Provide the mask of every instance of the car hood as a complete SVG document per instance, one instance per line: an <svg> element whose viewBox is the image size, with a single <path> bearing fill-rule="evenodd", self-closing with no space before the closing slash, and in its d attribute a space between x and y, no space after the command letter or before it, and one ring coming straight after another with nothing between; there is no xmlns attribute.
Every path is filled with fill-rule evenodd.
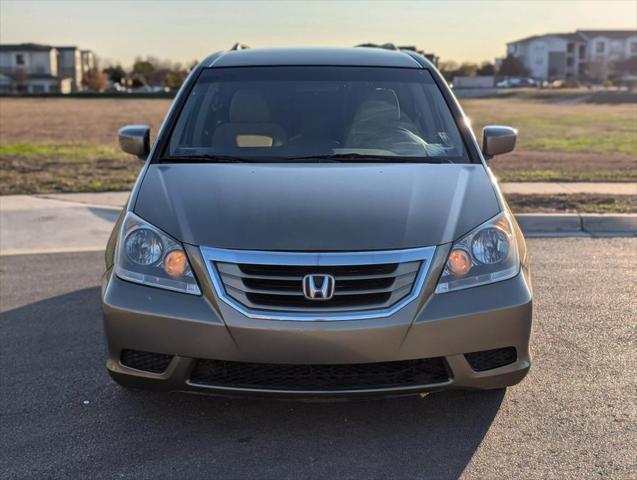
<svg viewBox="0 0 637 480"><path fill-rule="evenodd" d="M150 164L141 185L134 208L135 213L182 242L212 247L234 249L297 251L339 251L401 249L435 245L451 242L498 213L500 206L486 169L482 165L440 164L212 164Z"/></svg>

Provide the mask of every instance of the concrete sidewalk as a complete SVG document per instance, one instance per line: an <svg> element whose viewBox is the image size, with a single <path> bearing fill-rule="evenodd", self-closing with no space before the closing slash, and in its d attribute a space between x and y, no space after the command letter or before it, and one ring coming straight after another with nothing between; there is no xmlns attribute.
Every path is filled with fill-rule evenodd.
<svg viewBox="0 0 637 480"><path fill-rule="evenodd" d="M637 195L637 183L633 182L618 183L606 182L593 182L589 183L585 182L512 182L499 184L504 194L525 194L529 195L538 194L546 195L561 194L585 194L608 195Z"/></svg>
<svg viewBox="0 0 637 480"><path fill-rule="evenodd" d="M0 210L20 210L38 208L63 208L77 206L112 209L121 209L127 201L130 192L125 191L123 192L70 193L61 193L30 195L14 195L0 196Z"/></svg>
<svg viewBox="0 0 637 480"><path fill-rule="evenodd" d="M118 216L124 199L111 200L112 206L63 200L56 200L32 196L0 196L0 255L64 252L95 251L103 250L109 235ZM94 199L107 204L108 195Z"/></svg>

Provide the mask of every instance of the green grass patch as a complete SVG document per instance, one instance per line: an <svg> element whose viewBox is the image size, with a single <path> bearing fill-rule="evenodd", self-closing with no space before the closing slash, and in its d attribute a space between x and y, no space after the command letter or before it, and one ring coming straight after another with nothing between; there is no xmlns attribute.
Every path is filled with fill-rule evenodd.
<svg viewBox="0 0 637 480"><path fill-rule="evenodd" d="M0 145L0 158L26 159L40 158L48 160L55 159L70 162L92 161L98 159L105 158L109 159L120 158L125 158L128 156L120 150L114 147L106 145L96 145L86 144L68 145L25 143L17 143L13 144Z"/></svg>
<svg viewBox="0 0 637 480"><path fill-rule="evenodd" d="M131 188L142 165L135 157L126 154L111 146L82 144L78 145L63 145L18 143L12 144L0 145L0 194L25 194L67 192L92 192L126 190Z"/></svg>
<svg viewBox="0 0 637 480"><path fill-rule="evenodd" d="M537 136L526 141L526 147L532 149L557 150L567 152L593 152L601 154L615 153L619 153L631 155L637 155L637 145L636 134L632 133L627 133L617 132L611 135L600 138L593 138L585 136L576 136L572 134L566 134L562 137Z"/></svg>
<svg viewBox="0 0 637 480"><path fill-rule="evenodd" d="M518 146L520 149L533 150L547 150L563 152L592 153L603 154L616 153L632 155L637 155L637 117L613 115L595 117L588 115L570 116L552 115L544 118L530 117L523 115L508 117L495 116L492 122L496 124L512 125L519 130ZM482 125L476 125L476 134L481 131Z"/></svg>
<svg viewBox="0 0 637 480"><path fill-rule="evenodd" d="M479 139L484 125L492 124L509 125L518 129L518 148L524 150L541 150L557 152L577 153L618 154L637 156L637 104L606 105L545 103L518 99L466 99L461 101L464 109L473 122L473 129Z"/></svg>

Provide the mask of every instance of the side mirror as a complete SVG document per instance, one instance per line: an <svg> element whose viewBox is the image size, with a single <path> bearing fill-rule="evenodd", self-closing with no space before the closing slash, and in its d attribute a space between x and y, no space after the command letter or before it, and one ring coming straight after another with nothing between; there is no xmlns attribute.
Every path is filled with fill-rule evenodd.
<svg viewBox="0 0 637 480"><path fill-rule="evenodd" d="M487 126L483 128L483 134L482 151L486 158L489 159L497 155L508 153L514 150L517 137L517 130L507 126Z"/></svg>
<svg viewBox="0 0 637 480"><path fill-rule="evenodd" d="M120 146L123 151L130 154L135 155L139 158L145 160L150 152L150 127L146 125L129 125L122 128L118 132L118 137Z"/></svg>

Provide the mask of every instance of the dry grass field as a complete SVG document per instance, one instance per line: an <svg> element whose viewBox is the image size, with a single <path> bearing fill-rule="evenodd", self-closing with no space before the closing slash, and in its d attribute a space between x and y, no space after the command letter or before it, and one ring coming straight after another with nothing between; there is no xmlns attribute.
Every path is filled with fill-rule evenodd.
<svg viewBox="0 0 637 480"><path fill-rule="evenodd" d="M152 132L156 133L172 101L163 99L126 99L0 98L0 194L122 190L130 188L141 166L134 158L121 152L117 144L117 131L121 126L132 123L145 123L151 126Z"/></svg>
<svg viewBox="0 0 637 480"><path fill-rule="evenodd" d="M133 158L120 152L117 146L116 132L123 125L131 123L147 123L155 134L172 101L164 99L0 98L0 194L119 190L131 187L141 165ZM462 106L472 120L477 136L484 124L509 124L519 129L519 140L516 152L493 160L492 167L502 181L637 181L637 103L603 104L572 103L558 97L545 99L514 95L505 98L461 99ZM552 210L631 211L635 209L634 199L624 199L629 203L619 205L612 199L583 198L562 208L546 202L545 209ZM512 202L526 210L534 208L523 198L512 198Z"/></svg>
<svg viewBox="0 0 637 480"><path fill-rule="evenodd" d="M0 98L0 145L20 143L54 144L61 145L81 144L96 145L117 145L117 130L122 126L129 123L150 124L154 133L158 129L172 101L165 99L131 99L33 98Z"/></svg>
<svg viewBox="0 0 637 480"><path fill-rule="evenodd" d="M573 104L518 98L492 98L488 99L461 99L463 108L472 121L473 128L479 138L482 127L488 124L512 125L519 130L517 151L493 160L492 167L500 179L514 181L625 181L637 179L637 103L613 104L593 104L583 103Z"/></svg>

